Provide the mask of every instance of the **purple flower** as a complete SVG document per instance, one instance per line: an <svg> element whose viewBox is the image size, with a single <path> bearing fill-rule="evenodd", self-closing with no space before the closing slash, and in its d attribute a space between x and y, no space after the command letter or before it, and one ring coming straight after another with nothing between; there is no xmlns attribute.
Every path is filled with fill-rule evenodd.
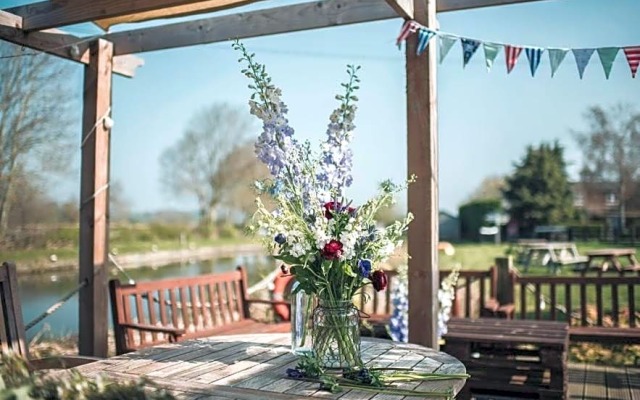
<svg viewBox="0 0 640 400"><path fill-rule="evenodd" d="M358 270L361 276L363 277L367 277L370 275L372 267L371 262L370 260L366 259L362 259L358 261Z"/></svg>

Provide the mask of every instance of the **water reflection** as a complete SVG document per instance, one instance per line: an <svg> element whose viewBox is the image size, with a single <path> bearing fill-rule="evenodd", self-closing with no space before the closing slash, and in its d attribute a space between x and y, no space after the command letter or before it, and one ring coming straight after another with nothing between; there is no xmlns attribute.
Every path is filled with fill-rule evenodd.
<svg viewBox="0 0 640 400"><path fill-rule="evenodd" d="M232 258L224 258L208 260L193 260L189 262L170 264L159 267L144 267L132 269L127 269L127 274L137 281L142 281L176 277L186 277L219 272L232 271L238 264L247 267L249 286L256 283L274 269L276 265L271 257L256 255L240 255ZM78 280L77 271L72 272L19 276L20 295L24 322L28 323L51 306L67 293L75 288ZM52 335L76 334L78 329L78 297L74 296L52 315L26 332L29 340L38 332L43 329L44 324L50 325ZM119 273L116 268L112 266L110 279L117 278L123 281L127 281L126 277ZM111 317L109 313L108 319L111 326Z"/></svg>

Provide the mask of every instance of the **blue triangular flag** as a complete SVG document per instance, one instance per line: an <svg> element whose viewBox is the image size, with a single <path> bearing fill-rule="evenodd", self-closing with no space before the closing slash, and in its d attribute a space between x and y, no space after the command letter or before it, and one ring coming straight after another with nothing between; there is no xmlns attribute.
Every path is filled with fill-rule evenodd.
<svg viewBox="0 0 640 400"><path fill-rule="evenodd" d="M463 67L466 66L478 48L481 43L478 41L471 39L461 38L461 41L463 53Z"/></svg>
<svg viewBox="0 0 640 400"><path fill-rule="evenodd" d="M424 28L420 28L418 32L418 43L416 53L418 56L422 54L428 45L428 44L430 40L435 34L435 32Z"/></svg>
<svg viewBox="0 0 640 400"><path fill-rule="evenodd" d="M528 47L530 48L525 48L525 50L529 63L531 74L533 78L537 69L540 63L544 49L540 48L534 48Z"/></svg>
<svg viewBox="0 0 640 400"><path fill-rule="evenodd" d="M595 50L596 49L590 48L586 48L582 49L573 49L572 51L574 55L577 65L579 73L580 79L584 78L583 77L584 71L589 62L591 57Z"/></svg>

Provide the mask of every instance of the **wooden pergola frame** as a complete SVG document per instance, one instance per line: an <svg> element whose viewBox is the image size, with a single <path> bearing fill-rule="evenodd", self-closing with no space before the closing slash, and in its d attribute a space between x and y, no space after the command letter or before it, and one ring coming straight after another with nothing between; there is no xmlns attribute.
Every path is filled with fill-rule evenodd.
<svg viewBox="0 0 640 400"><path fill-rule="evenodd" d="M92 21L104 28L116 23L189 15L245 5L258 0L51 0L0 10L0 39L85 64L82 154L81 169L79 280L88 282L80 292L79 311L79 351L81 355L106 356L108 327L107 273L108 247L110 131L103 121L111 109L111 85L113 72L130 78L143 61L131 55L136 53L268 35L395 18L413 19L425 26L437 29L436 13L537 1L541 0L437 0L374 0L323 0L255 11L219 16L101 35L84 40L59 30L61 26ZM408 173L417 175L418 179L408 190L408 207L415 217L408 232L409 266L409 338L411 342L438 348L436 328L438 277L438 151L436 71L436 46L428 46L425 56L415 56L415 41L408 41L406 47L407 117L407 147Z"/></svg>

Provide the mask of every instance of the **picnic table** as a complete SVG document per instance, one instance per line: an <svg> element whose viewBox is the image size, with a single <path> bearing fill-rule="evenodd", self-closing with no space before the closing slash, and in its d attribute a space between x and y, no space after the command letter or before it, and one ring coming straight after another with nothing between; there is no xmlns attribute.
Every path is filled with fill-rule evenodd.
<svg viewBox="0 0 640 400"><path fill-rule="evenodd" d="M611 267L621 275L628 271L640 271L640 265L635 257L636 250L632 248L611 248L609 249L599 249L586 252L587 258L586 268L581 271L584 274L589 271L597 271L599 275L608 271ZM622 261L625 257L628 262L624 263Z"/></svg>
<svg viewBox="0 0 640 400"><path fill-rule="evenodd" d="M540 399L567 399L567 365L569 336L568 325L562 322L531 320L509 320L489 318L468 319L452 318L448 324L448 331L443 337L446 343L444 349L465 364L471 377L459 396L460 400L470 399L473 393L500 394L509 398L535 394Z"/></svg>
<svg viewBox="0 0 640 400"><path fill-rule="evenodd" d="M520 249L520 258L526 273L534 261L539 259L541 265L550 267L554 273L563 265L585 263L587 258L579 255L576 245L572 242L532 242L519 243Z"/></svg>
<svg viewBox="0 0 640 400"><path fill-rule="evenodd" d="M161 345L114 357L76 368L83 375L94 377L100 375L117 380L128 380L146 377L157 386L165 388L180 398L241 399L298 399L302 397L325 397L330 393L319 390L319 383L288 378L285 371L297 365L297 357L290 352L290 334L254 334L219 336ZM379 367L412 368L416 371L463 374L467 371L462 363L450 355L417 345L363 337L361 345L363 360L370 366ZM456 395L464 385L465 379L451 379L440 381L402 383L399 388L443 392L451 387ZM339 395L354 398L371 398L375 393L345 389ZM393 397L399 399L404 399L403 395Z"/></svg>

